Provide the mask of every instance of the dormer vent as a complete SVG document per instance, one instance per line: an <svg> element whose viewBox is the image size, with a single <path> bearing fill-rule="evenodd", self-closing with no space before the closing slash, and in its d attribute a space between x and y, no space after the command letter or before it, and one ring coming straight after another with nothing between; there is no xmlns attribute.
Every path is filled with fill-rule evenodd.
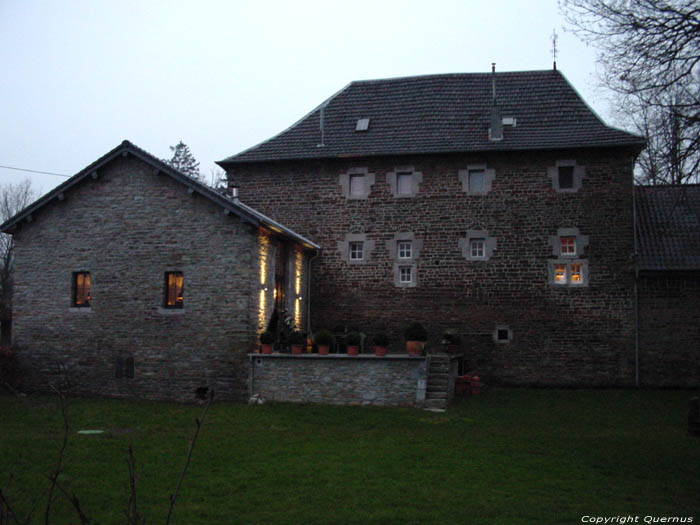
<svg viewBox="0 0 700 525"><path fill-rule="evenodd" d="M357 120L355 132L367 131L368 130L370 119L368 118L361 118Z"/></svg>

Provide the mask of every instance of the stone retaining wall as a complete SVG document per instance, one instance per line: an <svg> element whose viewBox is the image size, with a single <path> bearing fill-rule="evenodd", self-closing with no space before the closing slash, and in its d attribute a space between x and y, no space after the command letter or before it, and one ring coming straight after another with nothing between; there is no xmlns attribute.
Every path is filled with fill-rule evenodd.
<svg viewBox="0 0 700 525"><path fill-rule="evenodd" d="M397 406L421 406L425 397L426 363L425 357L404 355L389 355L382 357L371 355L349 356L345 354L334 354L323 356L316 354L301 355L281 354L249 354L249 391L251 395L258 395L268 401L310 402L332 404L363 404Z"/></svg>

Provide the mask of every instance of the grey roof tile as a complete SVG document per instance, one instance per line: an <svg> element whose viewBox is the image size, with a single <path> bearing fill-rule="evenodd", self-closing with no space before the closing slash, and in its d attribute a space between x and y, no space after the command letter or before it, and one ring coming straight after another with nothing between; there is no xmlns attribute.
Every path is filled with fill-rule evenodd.
<svg viewBox="0 0 700 525"><path fill-rule="evenodd" d="M639 270L700 270L700 185L690 185L670 186L639 186L635 188L635 196L637 227L637 237L639 257L638 262Z"/></svg>
<svg viewBox="0 0 700 525"><path fill-rule="evenodd" d="M51 202L109 162L123 154L131 154L150 165L154 168L178 181L209 200L238 216L245 221L271 229L296 242L300 243L308 249L319 250L320 246L263 214L237 200L233 200L196 180L182 173L151 154L125 139L122 143L95 161L39 199L0 225L0 232L11 233L18 224Z"/></svg>
<svg viewBox="0 0 700 525"><path fill-rule="evenodd" d="M222 160L220 164L281 160L402 154L576 148L631 145L640 148L645 144L643 138L605 125L558 70L496 73L497 101L504 117L516 117L516 127L504 126L504 139L495 143L488 140L492 99L492 77L490 73L448 74L353 82L283 132L251 148ZM358 118L371 118L371 124L367 132L357 133L355 127ZM320 147L320 114L322 106L324 111L324 146Z"/></svg>

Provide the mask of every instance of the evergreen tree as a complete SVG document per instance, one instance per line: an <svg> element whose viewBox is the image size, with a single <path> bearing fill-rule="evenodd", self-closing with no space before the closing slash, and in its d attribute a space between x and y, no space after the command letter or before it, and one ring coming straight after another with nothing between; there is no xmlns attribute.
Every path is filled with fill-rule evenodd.
<svg viewBox="0 0 700 525"><path fill-rule="evenodd" d="M205 182L204 178L199 170L200 163L195 159L187 145L181 141L175 146L170 146L170 150L174 153L171 159L163 159L167 164L184 174L200 182Z"/></svg>

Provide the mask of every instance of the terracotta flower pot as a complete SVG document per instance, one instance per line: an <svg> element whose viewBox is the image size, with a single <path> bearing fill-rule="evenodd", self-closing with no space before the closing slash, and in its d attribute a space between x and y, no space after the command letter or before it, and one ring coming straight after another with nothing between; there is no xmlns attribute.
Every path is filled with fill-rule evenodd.
<svg viewBox="0 0 700 525"><path fill-rule="evenodd" d="M261 347L261 353L264 354L269 354L273 353L273 345L271 344L262 344Z"/></svg>
<svg viewBox="0 0 700 525"><path fill-rule="evenodd" d="M350 346L347 346L347 351L348 355L357 356L359 353L359 346L352 345L348 345Z"/></svg>
<svg viewBox="0 0 700 525"><path fill-rule="evenodd" d="M421 355L425 344L425 342L421 341L406 341L406 350L409 355Z"/></svg>
<svg viewBox="0 0 700 525"><path fill-rule="evenodd" d="M328 355L329 353L329 346L327 345L318 345L318 353L321 355Z"/></svg>
<svg viewBox="0 0 700 525"><path fill-rule="evenodd" d="M291 347L291 353L296 355L301 354L302 354L303 346L303 344L292 344Z"/></svg>
<svg viewBox="0 0 700 525"><path fill-rule="evenodd" d="M386 355L387 353L387 348L384 346L375 346L375 355L381 357Z"/></svg>

